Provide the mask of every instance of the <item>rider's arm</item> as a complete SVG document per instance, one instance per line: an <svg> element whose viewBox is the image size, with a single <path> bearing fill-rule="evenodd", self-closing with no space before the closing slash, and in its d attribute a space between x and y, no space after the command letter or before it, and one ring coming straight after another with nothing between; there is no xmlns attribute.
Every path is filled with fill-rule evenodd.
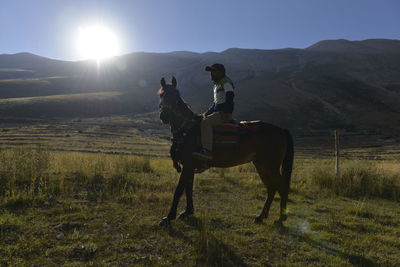
<svg viewBox="0 0 400 267"><path fill-rule="evenodd" d="M232 91L227 91L226 94L226 101L225 103L223 112L226 113L233 113L234 103L233 101L234 97L234 92Z"/></svg>
<svg viewBox="0 0 400 267"><path fill-rule="evenodd" d="M204 115L207 116L214 112L215 110L215 104L214 102L212 106L210 106L210 107L205 113Z"/></svg>
<svg viewBox="0 0 400 267"><path fill-rule="evenodd" d="M223 106L223 112L226 113L233 113L234 104L233 100L234 96L233 86L230 84L228 83L224 85L225 93L225 102Z"/></svg>

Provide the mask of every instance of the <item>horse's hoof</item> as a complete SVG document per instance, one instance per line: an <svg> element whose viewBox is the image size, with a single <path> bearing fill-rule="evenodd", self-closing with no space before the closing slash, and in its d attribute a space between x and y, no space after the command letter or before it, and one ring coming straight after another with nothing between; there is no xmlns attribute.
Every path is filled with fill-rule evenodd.
<svg viewBox="0 0 400 267"><path fill-rule="evenodd" d="M168 226L169 226L171 221L168 217L164 217L164 219L163 217L159 224L159 226L163 227Z"/></svg>
<svg viewBox="0 0 400 267"><path fill-rule="evenodd" d="M256 224L262 224L263 220L263 218L259 216L257 216L255 217L253 222Z"/></svg>
<svg viewBox="0 0 400 267"><path fill-rule="evenodd" d="M185 211L183 212L179 215L178 219L183 220L187 219L189 216L193 215L194 212Z"/></svg>

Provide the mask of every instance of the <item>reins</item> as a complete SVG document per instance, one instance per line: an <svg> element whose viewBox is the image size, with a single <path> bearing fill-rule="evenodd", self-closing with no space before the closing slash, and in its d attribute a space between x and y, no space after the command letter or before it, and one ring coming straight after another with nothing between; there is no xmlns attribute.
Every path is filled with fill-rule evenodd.
<svg viewBox="0 0 400 267"><path fill-rule="evenodd" d="M182 170L181 164L180 153L185 137L193 127L195 121L195 117L193 112L183 100L180 97L175 106L169 106L163 108L168 108L174 119L170 121L172 136L173 136L172 140L171 138L172 144L170 151L171 159L172 157L174 167L179 174ZM174 122L180 121L181 120L180 124L177 126Z"/></svg>
<svg viewBox="0 0 400 267"><path fill-rule="evenodd" d="M174 115L174 116L178 116L180 118L175 118L182 121L179 126L174 125L171 128L172 133L174 136L182 134L184 135L187 134L186 131L186 127L193 121L194 115L193 111L189 108L187 104L180 98L177 102L177 104L185 110L181 111L180 111L174 108L173 110L171 107L171 110ZM186 114L181 114L184 113Z"/></svg>

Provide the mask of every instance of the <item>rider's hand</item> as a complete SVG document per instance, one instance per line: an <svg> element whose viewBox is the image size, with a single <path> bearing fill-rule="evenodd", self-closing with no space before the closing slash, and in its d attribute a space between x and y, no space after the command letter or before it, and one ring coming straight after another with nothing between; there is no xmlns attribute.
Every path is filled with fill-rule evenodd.
<svg viewBox="0 0 400 267"><path fill-rule="evenodd" d="M232 119L231 114L223 113L221 113L221 117L224 118L222 119L228 121Z"/></svg>

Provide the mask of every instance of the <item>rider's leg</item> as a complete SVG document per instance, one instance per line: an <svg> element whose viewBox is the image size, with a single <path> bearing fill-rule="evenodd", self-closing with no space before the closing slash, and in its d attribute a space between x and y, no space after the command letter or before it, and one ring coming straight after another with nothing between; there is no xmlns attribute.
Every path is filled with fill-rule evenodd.
<svg viewBox="0 0 400 267"><path fill-rule="evenodd" d="M201 123L201 140L203 148L212 151L213 137L213 127L217 125L219 125L225 122L223 115L219 112L214 112L208 116L203 119Z"/></svg>

